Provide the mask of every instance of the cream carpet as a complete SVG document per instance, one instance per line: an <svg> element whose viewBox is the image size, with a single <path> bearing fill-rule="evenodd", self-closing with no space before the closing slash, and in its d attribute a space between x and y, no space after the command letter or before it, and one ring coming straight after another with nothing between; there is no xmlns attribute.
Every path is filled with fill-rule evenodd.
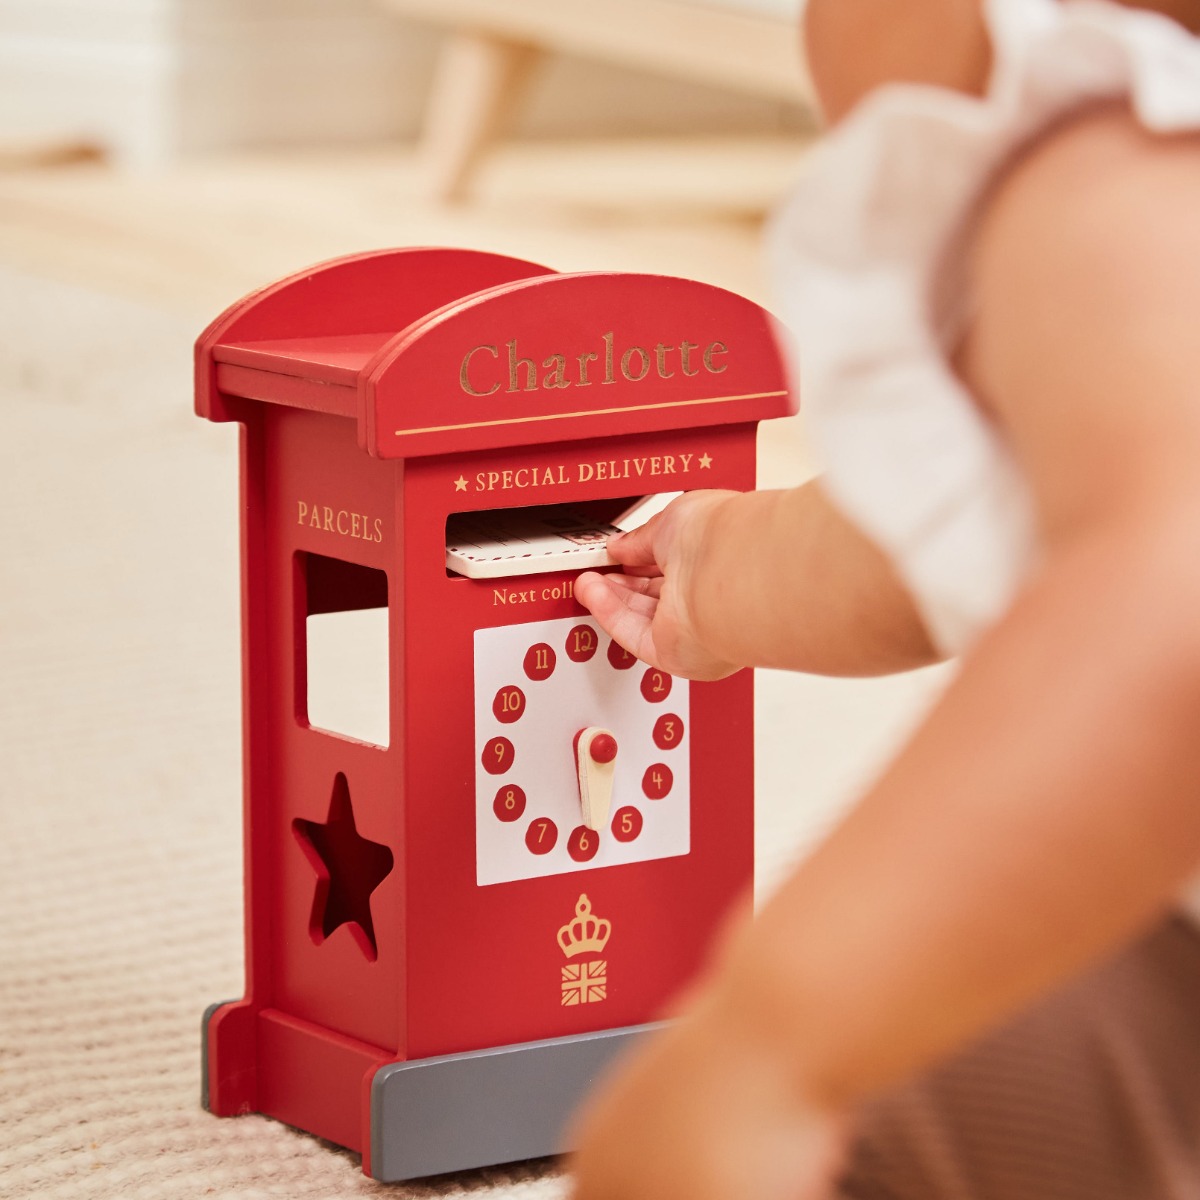
<svg viewBox="0 0 1200 1200"><path fill-rule="evenodd" d="M6 1198L339 1197L384 1191L396 1197L558 1197L566 1190L556 1164L541 1161L383 1189L361 1175L357 1157L260 1117L217 1120L199 1108L199 1022L208 1002L241 995L239 716L235 435L191 416L190 349L197 321L78 287L0 268L0 715L4 753L0 801L0 1195ZM760 858L763 889L820 833L939 685L936 672L868 685L761 675L759 731ZM794 448L791 434L768 446L768 461L780 463Z"/></svg>

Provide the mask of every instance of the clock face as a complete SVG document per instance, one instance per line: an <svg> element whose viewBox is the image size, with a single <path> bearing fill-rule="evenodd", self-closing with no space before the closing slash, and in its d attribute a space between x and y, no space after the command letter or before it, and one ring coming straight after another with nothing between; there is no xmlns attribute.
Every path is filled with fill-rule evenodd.
<svg viewBox="0 0 1200 1200"><path fill-rule="evenodd" d="M569 618L476 630L474 637L475 771L477 883L485 885L687 854L690 846L689 684L635 659L615 643L589 618ZM575 741L580 732L599 729L611 735L617 746L611 765L611 800L597 830L584 824Z"/></svg>

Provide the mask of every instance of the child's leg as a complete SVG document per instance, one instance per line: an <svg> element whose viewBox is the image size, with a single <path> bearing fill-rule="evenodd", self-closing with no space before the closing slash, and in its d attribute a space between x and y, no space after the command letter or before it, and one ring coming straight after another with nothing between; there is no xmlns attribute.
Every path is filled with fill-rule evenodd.
<svg viewBox="0 0 1200 1200"><path fill-rule="evenodd" d="M858 1200L1193 1200L1200 1195L1200 930L1184 917L1174 917L1119 955L926 1076L879 1098L867 1108L839 1195Z"/></svg>

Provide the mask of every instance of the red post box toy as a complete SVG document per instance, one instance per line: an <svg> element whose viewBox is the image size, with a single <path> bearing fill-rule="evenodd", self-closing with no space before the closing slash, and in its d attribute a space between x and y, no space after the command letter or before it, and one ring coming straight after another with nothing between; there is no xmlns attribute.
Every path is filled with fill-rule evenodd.
<svg viewBox="0 0 1200 1200"><path fill-rule="evenodd" d="M690 683L646 666L612 643L571 595L578 570L604 564L603 536L682 489L754 487L756 422L791 410L771 318L751 302L718 288L675 278L622 274L560 274L532 263L466 250L412 249L360 254L315 267L252 294L214 321L197 343L197 411L208 419L241 423L246 998L211 1007L205 1019L205 1104L216 1115L262 1112L362 1153L366 1173L390 1181L562 1151L568 1115L612 1054L641 1035L697 969L723 912L751 883L753 842L752 681L748 671L715 683ZM374 662L387 712L375 731L350 737L317 705L314 630L328 614L375 615L382 640Z"/></svg>

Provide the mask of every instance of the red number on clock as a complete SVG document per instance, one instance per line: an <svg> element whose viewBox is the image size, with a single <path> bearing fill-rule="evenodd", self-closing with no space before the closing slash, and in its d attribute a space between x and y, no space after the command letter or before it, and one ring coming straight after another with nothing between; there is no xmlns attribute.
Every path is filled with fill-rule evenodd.
<svg viewBox="0 0 1200 1200"><path fill-rule="evenodd" d="M517 785L505 785L500 788L496 794L493 805L494 811L498 819L505 822L512 822L518 820L524 813L527 801L526 793Z"/></svg>
<svg viewBox="0 0 1200 1200"><path fill-rule="evenodd" d="M627 806L618 810L614 816L611 827L614 837L620 842L631 842L639 835L643 827L643 818L641 813L638 809L631 806Z"/></svg>
<svg viewBox="0 0 1200 1200"><path fill-rule="evenodd" d="M575 861L585 862L594 857L599 847L599 833L582 824L574 829L569 839L567 848L570 855Z"/></svg>
<svg viewBox="0 0 1200 1200"><path fill-rule="evenodd" d="M581 663L589 661L593 656L598 646L598 638L593 628L582 624L574 627L567 634L565 650L568 656L574 662Z"/></svg>
<svg viewBox="0 0 1200 1200"><path fill-rule="evenodd" d="M632 667L638 660L635 656L615 641L611 641L608 648L607 655L609 663L617 670L626 670Z"/></svg>
<svg viewBox="0 0 1200 1200"><path fill-rule="evenodd" d="M535 681L544 681L553 673L556 663L556 656L554 651L547 643L539 643L530 647L524 656L523 668L528 678Z"/></svg>
<svg viewBox="0 0 1200 1200"><path fill-rule="evenodd" d="M493 703L493 712L496 718L502 723L513 723L521 717L525 709L525 697L521 689L512 685L501 688L496 694Z"/></svg>
<svg viewBox="0 0 1200 1200"><path fill-rule="evenodd" d="M645 795L650 799L656 800L664 798L670 791L673 783L673 774L669 767L664 764L658 763L649 767L644 774L642 782L642 788Z"/></svg>
<svg viewBox="0 0 1200 1200"><path fill-rule="evenodd" d="M652 703L657 703L666 699L671 689L672 679L671 675L656 668L651 668L645 674L641 683L641 690L645 699Z"/></svg>
<svg viewBox="0 0 1200 1200"><path fill-rule="evenodd" d="M515 759L515 751L513 745L507 738L501 737L492 738L485 746L481 758L485 770L489 773L495 775L502 774L511 768Z"/></svg>
<svg viewBox="0 0 1200 1200"><path fill-rule="evenodd" d="M682 719L674 713L666 713L659 717L653 728L652 734L654 742L660 749L669 750L680 744L684 734L684 725Z"/></svg>
<svg viewBox="0 0 1200 1200"><path fill-rule="evenodd" d="M538 818L530 823L525 836L525 841L528 849L533 853L539 855L549 853L555 846L558 834L557 827L553 821L548 818Z"/></svg>

